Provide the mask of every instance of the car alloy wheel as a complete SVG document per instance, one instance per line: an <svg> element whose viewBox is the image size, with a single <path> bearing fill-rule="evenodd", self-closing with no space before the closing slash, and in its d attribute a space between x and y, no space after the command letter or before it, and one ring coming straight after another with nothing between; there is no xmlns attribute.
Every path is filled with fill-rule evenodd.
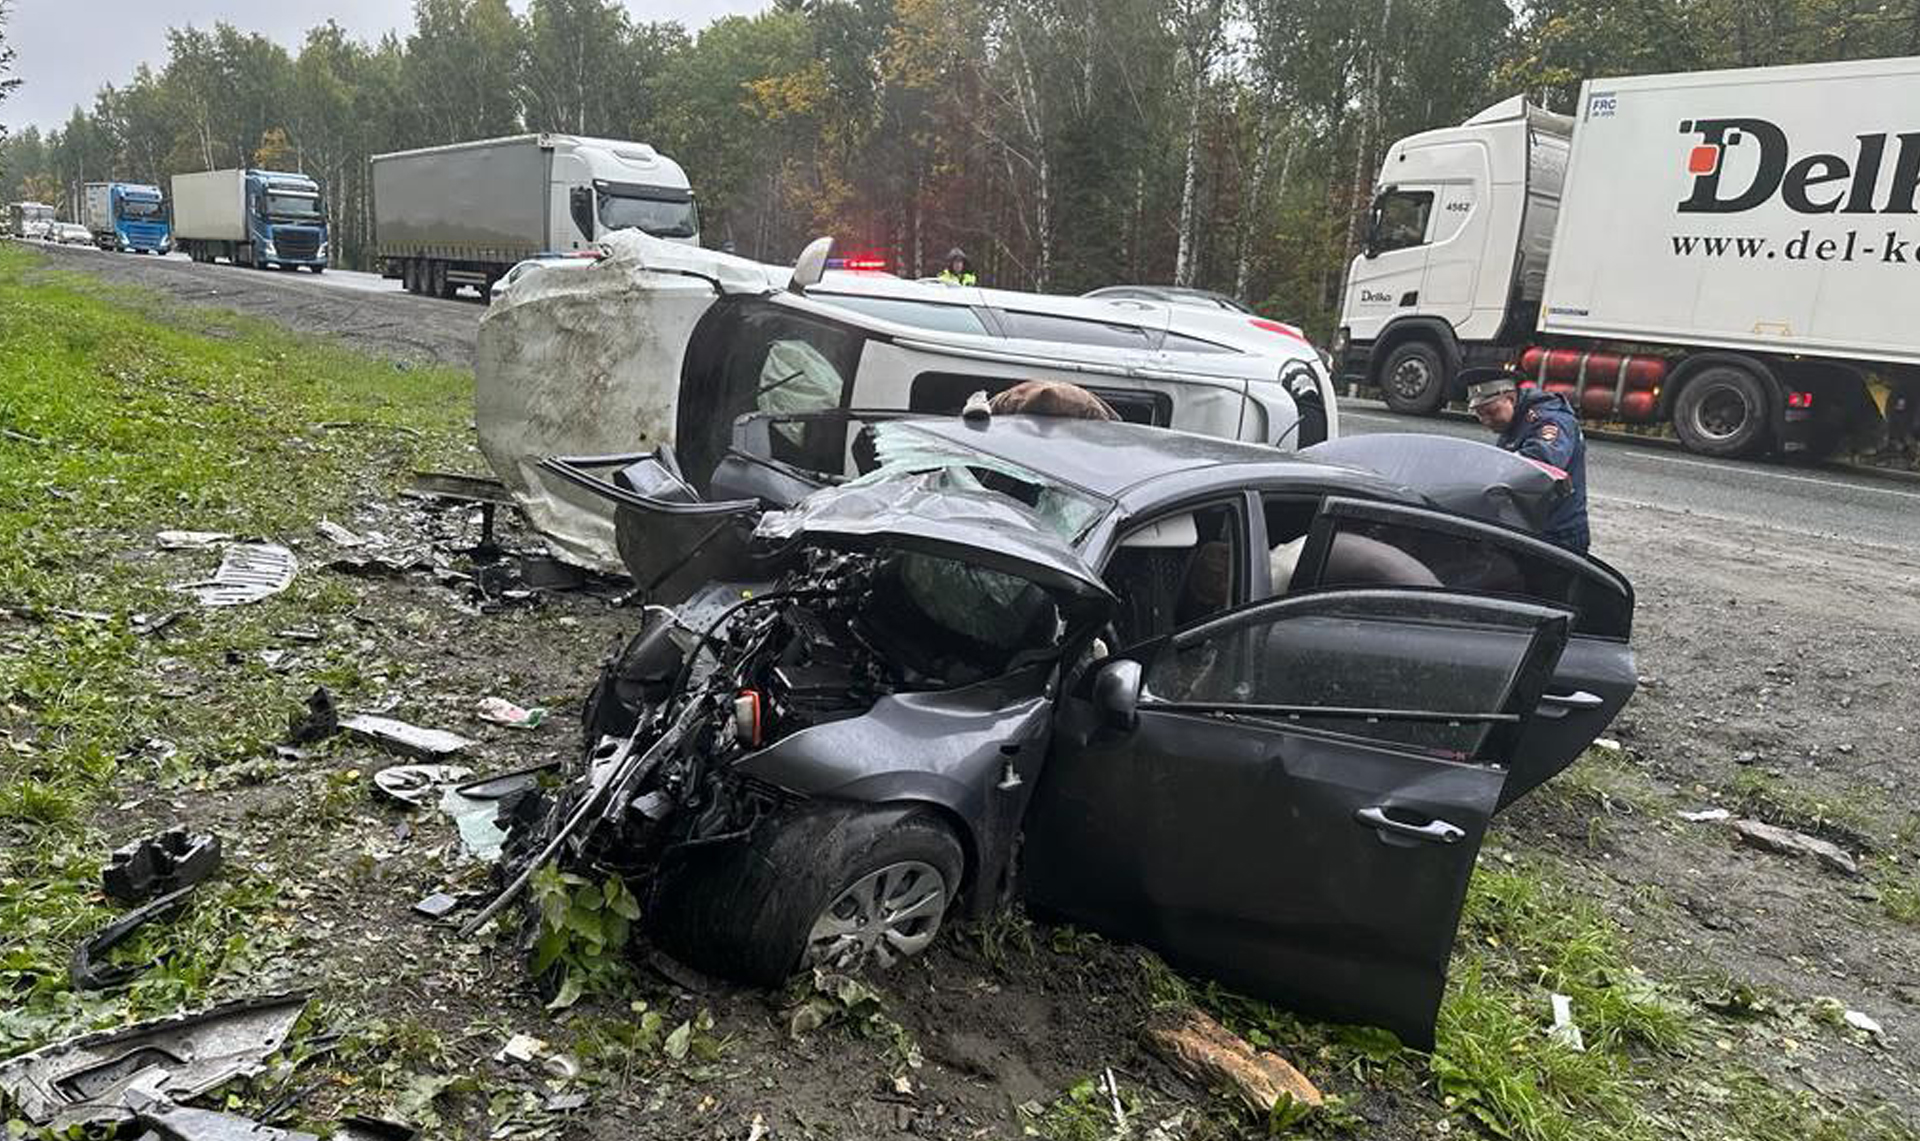
<svg viewBox="0 0 1920 1141"><path fill-rule="evenodd" d="M870 960L885 969L901 958L921 953L936 937L947 903L947 886L939 871L925 862L911 860L891 864L865 875L839 894L815 921L809 934L806 957L808 964L849 971Z"/></svg>

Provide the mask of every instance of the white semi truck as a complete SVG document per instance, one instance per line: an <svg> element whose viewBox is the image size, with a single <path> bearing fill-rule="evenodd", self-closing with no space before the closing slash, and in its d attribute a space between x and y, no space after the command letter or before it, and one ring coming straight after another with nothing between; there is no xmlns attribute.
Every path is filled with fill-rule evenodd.
<svg viewBox="0 0 1920 1141"><path fill-rule="evenodd" d="M451 298L461 286L472 286L487 300L494 282L520 261L541 255L590 249L605 233L633 227L665 240L699 244L698 211L687 177L677 163L645 143L546 133L467 142L372 156L376 253L385 276L401 279L408 291Z"/></svg>
<svg viewBox="0 0 1920 1141"><path fill-rule="evenodd" d="M1364 251L1350 265L1336 350L1345 377L1377 388L1396 411L1427 413L1459 394L1456 378L1465 366L1505 364L1567 397L1585 417L1636 424L1669 422L1686 447L1704 454L1817 456L1882 422L1876 386L1907 402L1920 396L1920 328L1909 306L1920 268L1920 58L1588 80L1572 118L1509 99L1456 126L1409 136L1390 147L1380 173Z"/></svg>

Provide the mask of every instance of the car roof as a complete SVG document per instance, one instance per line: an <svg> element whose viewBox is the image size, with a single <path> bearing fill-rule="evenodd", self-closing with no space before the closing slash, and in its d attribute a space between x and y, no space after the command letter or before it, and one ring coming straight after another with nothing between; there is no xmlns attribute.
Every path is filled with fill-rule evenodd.
<svg viewBox="0 0 1920 1141"><path fill-rule="evenodd" d="M956 444L981 451L1112 500L1123 500L1132 488L1185 473L1231 466L1242 482L1268 484L1294 478L1317 485L1334 483L1360 491L1406 498L1405 490L1377 475L1310 456L1243 441L1235 441L1135 423L1090 421L1057 416L997 416L980 423L953 416L912 420L913 426Z"/></svg>

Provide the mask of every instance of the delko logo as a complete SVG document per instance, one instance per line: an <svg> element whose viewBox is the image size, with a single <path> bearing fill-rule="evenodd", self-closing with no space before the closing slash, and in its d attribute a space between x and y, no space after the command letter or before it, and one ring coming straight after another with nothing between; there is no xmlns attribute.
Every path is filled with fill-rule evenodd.
<svg viewBox="0 0 1920 1141"><path fill-rule="evenodd" d="M1784 205L1797 213L1914 214L1920 186L1920 130L1890 136L1898 141L1889 188L1883 202L1874 201L1890 137L1887 132L1856 135L1856 151L1851 160L1838 154L1812 153L1789 162L1791 149L1783 129L1768 120L1753 118L1682 120L1679 133L1700 137L1686 152L1685 170L1693 179L1691 194L1677 205L1682 213L1738 213L1758 207L1778 194ZM1755 156L1750 183L1723 196L1722 179L1728 168L1729 149L1736 147Z"/></svg>

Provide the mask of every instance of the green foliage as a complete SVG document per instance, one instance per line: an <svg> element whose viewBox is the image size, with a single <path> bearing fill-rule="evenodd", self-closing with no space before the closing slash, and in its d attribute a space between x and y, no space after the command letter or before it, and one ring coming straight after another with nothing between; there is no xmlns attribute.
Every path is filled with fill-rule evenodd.
<svg viewBox="0 0 1920 1141"><path fill-rule="evenodd" d="M1065 1094L1044 1106L1032 1102L1019 1108L1026 1135L1044 1138L1048 1141L1104 1141L1117 1135L1123 1120L1116 1118L1113 1109L1114 1097L1104 1088L1102 1076L1089 1076L1074 1084ZM1138 1097L1124 1087L1119 1094L1121 1114L1130 1116L1141 1109Z"/></svg>
<svg viewBox="0 0 1920 1141"><path fill-rule="evenodd" d="M633 922L640 917L638 902L618 876L611 875L599 883L547 864L536 872L530 884L531 898L539 913L539 930L530 967L535 976L556 975L557 992L548 1009L563 1009L574 1005L584 994L614 991L627 981L629 973L624 952Z"/></svg>
<svg viewBox="0 0 1920 1141"><path fill-rule="evenodd" d="M805 980L797 983L788 1012L788 1031L795 1040L823 1029L842 1028L859 1037L885 1042L897 1065L916 1069L921 1063L920 1049L908 1031L887 1014L884 1000L878 991L859 979L817 968Z"/></svg>

